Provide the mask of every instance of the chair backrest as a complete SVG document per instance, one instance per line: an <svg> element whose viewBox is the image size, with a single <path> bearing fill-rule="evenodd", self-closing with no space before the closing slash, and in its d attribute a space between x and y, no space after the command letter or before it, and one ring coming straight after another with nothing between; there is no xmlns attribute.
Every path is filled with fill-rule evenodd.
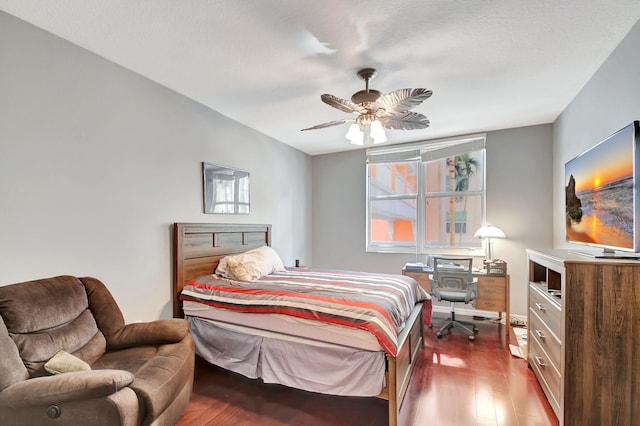
<svg viewBox="0 0 640 426"><path fill-rule="evenodd" d="M103 355L106 349L106 340L96 323L93 313L90 308L87 292L83 283L78 278L69 276L56 277L3 286L0 287L0 314L6 327L6 332L17 348L21 358L31 377L47 374L43 367L46 362L60 350L64 350L84 360L90 364ZM3 345L8 344L9 340L2 338ZM4 336L4 326L0 332Z"/></svg>
<svg viewBox="0 0 640 426"><path fill-rule="evenodd" d="M452 258L438 257L434 259L434 270L431 285L432 294L439 300L446 300L463 301L467 303L475 298L477 294L477 286L476 281L473 277L472 262L473 264L473 258Z"/></svg>

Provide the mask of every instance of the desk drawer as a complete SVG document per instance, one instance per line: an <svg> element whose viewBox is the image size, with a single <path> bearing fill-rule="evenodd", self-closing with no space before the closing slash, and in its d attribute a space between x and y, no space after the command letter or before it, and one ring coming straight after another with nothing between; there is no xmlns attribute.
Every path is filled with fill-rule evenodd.
<svg viewBox="0 0 640 426"><path fill-rule="evenodd" d="M552 332L540 318L533 308L530 308L530 313L529 317L530 321L529 328L530 326L530 337L529 341L535 341L547 354L552 362L556 367L560 367L561 353L561 343L558 336Z"/></svg>
<svg viewBox="0 0 640 426"><path fill-rule="evenodd" d="M412 278L417 281L417 282L427 293L431 293L429 277L428 273L421 272L417 272L403 271L403 274Z"/></svg>
<svg viewBox="0 0 640 426"><path fill-rule="evenodd" d="M506 277L478 277L478 293L476 301L476 309L500 312L506 311Z"/></svg>
<svg viewBox="0 0 640 426"><path fill-rule="evenodd" d="M558 305L549 299L549 296L543 295L539 289L531 285L529 286L529 306L532 311L536 313L543 323L545 323L551 332L557 336L561 336L561 318L562 314Z"/></svg>

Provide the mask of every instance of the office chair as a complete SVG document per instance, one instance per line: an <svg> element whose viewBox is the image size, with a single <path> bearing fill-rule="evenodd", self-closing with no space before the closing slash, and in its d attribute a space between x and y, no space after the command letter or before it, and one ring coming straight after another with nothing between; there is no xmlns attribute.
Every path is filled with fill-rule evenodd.
<svg viewBox="0 0 640 426"><path fill-rule="evenodd" d="M477 298L477 279L472 276L472 258L449 258L439 257L434 259L434 268L433 275L430 275L430 280L431 294L439 301L443 300L451 302L451 315L436 334L438 338L442 338L443 332L457 326L465 330L469 333L469 340L474 341L478 332L476 325L470 322L460 321L455 319L454 303L463 301L466 305Z"/></svg>

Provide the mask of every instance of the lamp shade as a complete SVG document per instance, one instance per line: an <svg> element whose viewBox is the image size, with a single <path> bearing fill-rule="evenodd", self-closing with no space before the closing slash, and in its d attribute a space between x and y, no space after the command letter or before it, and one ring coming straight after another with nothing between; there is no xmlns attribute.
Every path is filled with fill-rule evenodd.
<svg viewBox="0 0 640 426"><path fill-rule="evenodd" d="M495 238L503 239L508 237L506 235L500 228L488 225L482 227L475 232L474 236L475 238L486 239L486 256L485 263L491 263L493 258L492 247L493 244L491 240Z"/></svg>
<svg viewBox="0 0 640 426"><path fill-rule="evenodd" d="M479 239L486 238L499 238L503 239L507 238L506 234L499 228L491 225L487 225L482 227L475 232L474 237Z"/></svg>

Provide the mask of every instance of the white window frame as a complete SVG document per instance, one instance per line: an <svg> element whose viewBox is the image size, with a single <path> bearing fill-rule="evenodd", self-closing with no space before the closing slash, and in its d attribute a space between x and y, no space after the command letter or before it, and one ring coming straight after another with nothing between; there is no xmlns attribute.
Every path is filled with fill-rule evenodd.
<svg viewBox="0 0 640 426"><path fill-rule="evenodd" d="M476 134L467 136L418 142L398 145L371 148L366 151L366 251L382 253L404 253L427 254L436 250L441 253L466 253L470 250L482 249L482 241L478 239L477 246L453 247L448 246L438 247L431 245L427 246L425 239L425 212L426 200L424 162L477 151L482 152L482 164L484 168L482 175L481 206L481 223L485 223L486 211L486 134ZM415 242L399 241L394 242L376 243L371 242L371 226L370 208L371 202L385 200L412 199L417 202L416 235ZM370 194L370 165L378 163L404 162L418 161L418 187L416 195L394 195L387 197L371 199ZM468 228L466 232L475 232Z"/></svg>

